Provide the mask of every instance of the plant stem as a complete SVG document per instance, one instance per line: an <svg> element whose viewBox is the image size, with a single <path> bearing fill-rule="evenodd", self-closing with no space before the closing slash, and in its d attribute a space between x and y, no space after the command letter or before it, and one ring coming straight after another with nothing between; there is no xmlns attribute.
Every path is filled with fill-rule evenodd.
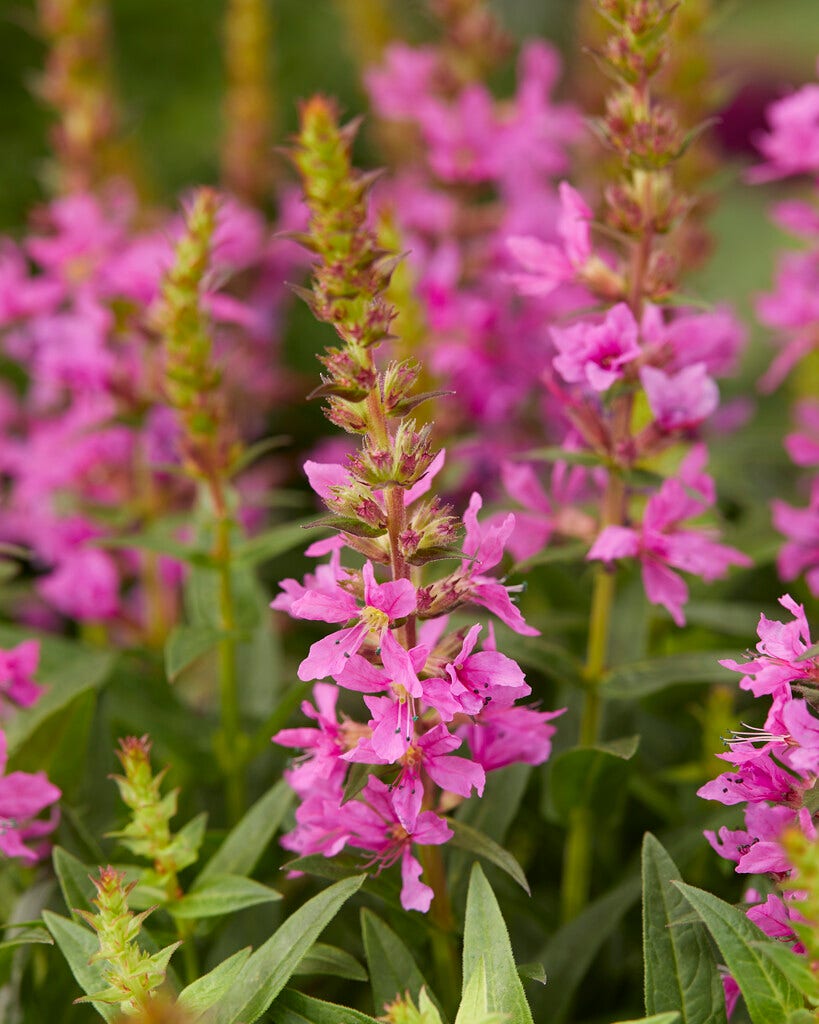
<svg viewBox="0 0 819 1024"><path fill-rule="evenodd" d="M216 505L216 532L214 557L218 567L220 638L218 646L218 658L222 729L222 749L226 778L226 794L229 821L234 824L240 819L245 807L245 783L243 771L243 750L238 691L236 656L236 625L231 574L231 559L230 520L225 507L223 498L220 493Z"/></svg>
<svg viewBox="0 0 819 1024"><path fill-rule="evenodd" d="M452 1018L459 1002L460 984L460 964L453 938L454 920L448 894L442 853L440 846L418 846L418 853L423 869L423 877L433 890L434 894L430 910L430 918L435 927L431 932L431 944L437 979L437 992L442 1000L446 1014Z"/></svg>

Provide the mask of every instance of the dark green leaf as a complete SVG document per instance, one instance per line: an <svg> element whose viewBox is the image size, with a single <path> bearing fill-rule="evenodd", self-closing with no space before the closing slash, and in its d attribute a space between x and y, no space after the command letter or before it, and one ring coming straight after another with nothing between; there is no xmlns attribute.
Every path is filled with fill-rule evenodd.
<svg viewBox="0 0 819 1024"><path fill-rule="evenodd" d="M520 964L516 967L521 978L532 980L544 985L548 984L548 978L543 964L538 962L531 962L533 963Z"/></svg>
<svg viewBox="0 0 819 1024"><path fill-rule="evenodd" d="M236 563L254 566L316 539L316 533L307 534L309 528L321 526L321 518L313 516L273 527L237 545L233 553Z"/></svg>
<svg viewBox="0 0 819 1024"><path fill-rule="evenodd" d="M602 814L613 812L617 807L617 797L622 796L629 768L628 761L633 755L640 739L636 737L630 737L594 747L575 748L558 755L551 764L550 777L551 792L554 809L562 821L568 821L572 810L579 806L589 807Z"/></svg>
<svg viewBox="0 0 819 1024"><path fill-rule="evenodd" d="M213 1024L253 1024L266 1010L284 986L319 935L344 904L363 884L364 877L343 879L308 901L286 920L267 942L251 955L233 985L213 1008Z"/></svg>
<svg viewBox="0 0 819 1024"><path fill-rule="evenodd" d="M218 875L250 875L279 827L293 800L294 793L285 781L280 780L254 804L228 834L218 849L204 867L193 884L193 890L202 885L204 881Z"/></svg>
<svg viewBox="0 0 819 1024"><path fill-rule="evenodd" d="M336 947L322 943L314 943L294 972L294 975L304 975L317 974L330 975L353 980L367 982L368 974L357 960L349 953Z"/></svg>
<svg viewBox="0 0 819 1024"><path fill-rule="evenodd" d="M603 696L610 699L631 700L659 692L669 687L682 684L725 682L731 678L730 672L719 664L720 659L735 657L737 652L706 651L702 652L683 652L616 668L604 676L600 690Z"/></svg>
<svg viewBox="0 0 819 1024"><path fill-rule="evenodd" d="M742 912L711 894L680 882L674 882L679 890L704 921L717 944L728 968L740 988L753 1024L781 1024L788 1014L804 1006L804 999L801 993L776 963L775 954L770 954L768 947L777 945L771 940L764 941L764 934Z"/></svg>
<svg viewBox="0 0 819 1024"><path fill-rule="evenodd" d="M467 901L464 937L463 962L464 994L466 994L473 975L482 965L485 969L486 1008L489 1013L502 1013L507 1024L533 1024L532 1016L515 964L508 932L495 896L479 865L475 864L472 870Z"/></svg>
<svg viewBox="0 0 819 1024"><path fill-rule="evenodd" d="M53 945L53 940L50 934L45 928L39 925L17 929L12 936L0 942L0 951L12 949L25 945L34 944L49 944Z"/></svg>
<svg viewBox="0 0 819 1024"><path fill-rule="evenodd" d="M525 573L538 566L555 564L568 561L579 561L585 558L590 545L580 542L568 542L548 546L538 553L514 564L511 569L511 573Z"/></svg>
<svg viewBox="0 0 819 1024"><path fill-rule="evenodd" d="M364 909L361 913L361 930L371 982L374 1003L377 1013L407 990L413 999L417 1003L422 988L429 988L410 951L401 939L390 927L371 911Z"/></svg>
<svg viewBox="0 0 819 1024"><path fill-rule="evenodd" d="M380 1024L375 1019L353 1009L319 1000L289 989L283 992L274 1002L269 1013L270 1020L275 1024Z"/></svg>
<svg viewBox="0 0 819 1024"><path fill-rule="evenodd" d="M642 854L643 896L643 932L645 1008L647 1014L679 1010L684 1024L726 1024L725 1001L722 984L712 955L711 948L701 924L682 923L681 919L689 912L689 905L671 883L680 877L677 867L654 835L647 834L644 839Z"/></svg>
<svg viewBox="0 0 819 1024"><path fill-rule="evenodd" d="M552 446L527 451L516 456L516 460L523 461L565 462L572 465L591 466L597 466L606 465L606 461L593 452L584 450L568 450L560 447Z"/></svg>
<svg viewBox="0 0 819 1024"><path fill-rule="evenodd" d="M91 901L95 894L95 890L90 878L91 874L95 872L95 868L88 866L57 845L53 851L52 857L54 869L67 907L74 919L79 920L74 911L81 910L93 912Z"/></svg>
<svg viewBox="0 0 819 1024"><path fill-rule="evenodd" d="M164 653L166 674L170 682L175 682L184 670L204 654L216 647L221 635L218 630L210 626L199 626L177 625L171 632L165 645Z"/></svg>
<svg viewBox="0 0 819 1024"><path fill-rule="evenodd" d="M487 835L456 818L449 818L449 824L454 834L451 842L453 846L474 854L487 860L503 870L521 886L527 894L531 894L527 880L523 871L515 857Z"/></svg>

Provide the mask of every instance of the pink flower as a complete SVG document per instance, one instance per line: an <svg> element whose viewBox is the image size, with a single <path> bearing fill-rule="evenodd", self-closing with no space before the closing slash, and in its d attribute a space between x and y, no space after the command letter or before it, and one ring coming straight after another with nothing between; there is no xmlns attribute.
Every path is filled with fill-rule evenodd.
<svg viewBox="0 0 819 1024"><path fill-rule="evenodd" d="M488 773L514 763L537 765L544 763L549 757L551 752L551 739L557 729L549 722L566 712L565 708L550 712L543 712L527 707L498 706L493 704L487 706L473 719L472 723L461 727L458 733L466 739L473 757Z"/></svg>
<svg viewBox="0 0 819 1024"><path fill-rule="evenodd" d="M368 637L372 636L379 646L384 667L395 682L401 683L413 696L420 696L421 690L408 653L397 641L390 630L390 624L413 613L417 606L415 589L410 581L402 579L381 584L375 582L372 564L368 560L362 570L364 585L364 609L360 608L352 594L338 586L332 594L310 591L293 602L290 613L296 617L334 623L357 619L356 623L352 626L331 634L312 645L308 656L299 667L299 679L306 680L333 677L342 672L348 659L357 652Z"/></svg>
<svg viewBox="0 0 819 1024"><path fill-rule="evenodd" d="M764 182L796 174L819 172L819 85L809 84L770 105L766 112L770 127L767 133L759 136L755 141L766 162L752 170L747 177L754 182Z"/></svg>
<svg viewBox="0 0 819 1024"><path fill-rule="evenodd" d="M402 877L401 903L405 910L428 911L433 897L433 890L421 881L422 867L412 853L412 845L442 845L454 835L446 822L430 810L419 814L412 830L408 830L402 824L394 806L389 787L371 775L363 792L363 801L352 801L340 811L348 818L349 839L347 844L373 853L372 863L379 863L379 870L400 861Z"/></svg>
<svg viewBox="0 0 819 1024"><path fill-rule="evenodd" d="M731 565L748 567L752 562L744 554L735 549L716 542L710 534L701 529L681 529L678 524L708 508L714 502L714 488L712 479L700 471L707 455L703 446L696 446L687 456L680 468L679 478L665 479L659 491L648 500L640 529L610 525L603 529L586 557L591 560L597 559L608 562L627 557L639 558L642 564L642 577L648 601L665 606L678 626L684 625L685 619L682 608L688 597L688 586L674 570L681 570L699 576L708 582L723 576Z"/></svg>
<svg viewBox="0 0 819 1024"><path fill-rule="evenodd" d="M42 691L41 687L34 682L32 677L36 671L39 660L40 650L39 641L27 640L8 650L0 650L0 696L11 703L21 707L29 707L36 703Z"/></svg>
<svg viewBox="0 0 819 1024"><path fill-rule="evenodd" d="M607 311L601 323L583 321L568 328L552 328L551 334L559 355L553 359L554 367L568 383L581 383L589 385L594 391L603 392L623 376L623 368L642 354L638 341L638 326L628 306L624 303L619 303Z"/></svg>
<svg viewBox="0 0 819 1024"><path fill-rule="evenodd" d="M769 619L762 613L758 627L759 641L756 646L759 656L745 662L728 659L719 662L725 667L744 674L739 684L741 688L752 692L755 697L767 694L774 694L783 689L789 694L789 683L801 680L816 681L819 677L818 659L802 657L812 643L803 605L797 604L788 594L779 598L779 603L794 615L794 621L786 623Z"/></svg>
<svg viewBox="0 0 819 1024"><path fill-rule="evenodd" d="M58 809L52 806L61 798L61 791L48 780L43 772L33 774L17 771L0 777L0 852L11 858L19 858L27 863L34 863L47 852L42 843L36 850L24 844L28 840L43 837L53 830L58 820ZM6 735L0 729L0 773L4 773L8 758ZM37 815L49 807L53 807L48 819L37 819Z"/></svg>
<svg viewBox="0 0 819 1024"><path fill-rule="evenodd" d="M507 248L525 272L509 275L509 279L522 295L547 295L559 285L574 280L584 268L592 254L589 223L594 215L578 191L566 182L561 182L559 186L561 213L557 226L562 245L547 243L530 236L514 236L507 239Z"/></svg>
<svg viewBox="0 0 819 1024"><path fill-rule="evenodd" d="M653 414L659 427L664 431L670 432L690 429L700 424L715 411L719 403L719 391L715 381L708 375L705 363L696 363L682 369L675 374L670 375L652 366L644 366L640 371L640 379Z"/></svg>
<svg viewBox="0 0 819 1024"><path fill-rule="evenodd" d="M774 527L788 539L780 550L777 560L777 567L782 580L789 581L803 574L812 593L819 596L819 477L812 481L809 505L803 509L796 508L779 499L772 501L772 518Z"/></svg>
<svg viewBox="0 0 819 1024"><path fill-rule="evenodd" d="M97 548L85 546L76 548L61 558L56 568L39 582L37 588L41 596L64 615L82 620L101 620L113 618L119 611L119 576L114 562L107 553Z"/></svg>

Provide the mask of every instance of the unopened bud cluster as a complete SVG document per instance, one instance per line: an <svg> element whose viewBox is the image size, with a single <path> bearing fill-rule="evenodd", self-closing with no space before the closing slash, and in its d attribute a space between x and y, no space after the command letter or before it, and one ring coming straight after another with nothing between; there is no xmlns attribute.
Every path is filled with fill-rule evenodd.
<svg viewBox="0 0 819 1024"><path fill-rule="evenodd" d="M96 933L99 941L99 950L91 959L91 963L104 962L103 976L109 987L79 1000L76 1002L98 1002L117 1005L124 1014L131 1016L145 1008L164 981L168 962L179 943L172 944L152 955L140 950L137 940L143 923L150 913L150 909L134 916L128 905L128 896L135 885L125 885L125 875L109 866L100 868L98 878L92 878L98 896L92 901L98 912L78 911Z"/></svg>
<svg viewBox="0 0 819 1024"><path fill-rule="evenodd" d="M153 774L150 762L151 743L147 736L122 738L117 755L124 769L124 776L114 776L121 798L132 813L130 822L125 828L112 834L131 852L152 862L152 871L146 873L144 881L147 885L163 889L171 900L179 895L177 873L197 860L198 849L183 831L175 836L170 829L170 820L176 815L178 791L174 790L162 796L161 787L166 770Z"/></svg>

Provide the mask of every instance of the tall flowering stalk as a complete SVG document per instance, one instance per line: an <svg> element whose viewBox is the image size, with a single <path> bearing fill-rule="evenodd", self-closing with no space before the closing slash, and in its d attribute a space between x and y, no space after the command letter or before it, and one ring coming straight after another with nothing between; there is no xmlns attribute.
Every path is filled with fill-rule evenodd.
<svg viewBox="0 0 819 1024"><path fill-rule="evenodd" d="M229 0L225 13L224 30L225 67L227 82L224 104L224 135L222 147L222 176L226 189L251 205L260 205L267 199L271 183L271 143L273 114L272 85L269 72L269 57L272 37L268 2L264 0Z"/></svg>
<svg viewBox="0 0 819 1024"><path fill-rule="evenodd" d="M668 55L668 29L675 7L660 1L602 0L596 5L613 29L599 57L617 82L597 128L622 169L605 190L603 219L617 251L600 250L592 241L593 213L580 194L567 183L560 184L559 245L545 244L533 237L512 237L507 244L523 270L512 278L520 293L537 298L567 285L581 286L602 311L551 331L555 353L546 383L568 426L564 448L591 448L605 468L596 538L586 557L596 562L585 671L586 690L580 727L580 744L594 746L600 735L601 683L606 667L616 581L612 564L619 559L639 560L648 601L665 606L679 626L689 591L678 570L712 580L724 574L730 565L749 565L743 554L716 542L713 533L688 523L715 503L714 483L704 471L705 449L699 444L685 456L676 478L667 479L640 509L637 502L645 488L630 483L632 468L680 442L690 441L717 406L719 393L713 377L729 370L742 336L728 314L719 311L703 314L672 308L680 268L675 257L676 238L693 200L681 192L671 170L688 143L672 109L658 100L652 86ZM573 917L587 901L591 877L592 821L588 808L578 807L573 813L566 849L562 899L564 917ZM560 512L561 496L540 500L533 468L519 468L507 474L510 492L543 521L537 528L542 539L589 526ZM576 483L562 491L569 506L585 493ZM598 486L599 476L585 485L586 494Z"/></svg>
<svg viewBox="0 0 819 1024"><path fill-rule="evenodd" d="M296 617L335 624L336 630L313 644L298 671L302 680L335 680L315 685L315 703L302 706L317 728L284 729L274 740L307 752L287 774L300 799L295 828L283 841L293 851L333 856L346 846L364 851L369 865L382 869L400 860L402 872L401 901L405 909L429 910L444 932L452 928L440 847L453 835L443 812L483 789L487 772L519 760L534 765L548 758L554 714L514 705L531 691L516 663L495 649L492 636L477 650L481 625L450 625L449 615L469 605L485 607L518 633L534 634L511 599L509 589L487 574L499 561L515 520L491 528L477 521L482 499L475 493L462 521L429 490L444 457L432 447L429 426L418 428L410 414L427 396L413 391L419 367L407 361L378 364L374 353L389 338L395 312L384 296L395 259L379 248L367 219L367 194L375 176L354 171L349 154L356 126L339 127L333 103L318 96L304 105L293 158L301 174L311 217L309 233L303 240L316 257L311 291L303 294L317 318L333 325L341 342L322 355L323 381L313 394L327 398L326 415L361 442L344 465L305 463L309 480L331 512L325 520L338 536L313 545L308 554L332 556L302 583L288 579L273 605ZM338 687L362 693L369 713L361 723L337 712ZM342 567L340 554L346 548L365 556L360 571ZM458 562L454 571L427 576L427 565L447 557ZM348 773L352 764L374 766L363 785ZM452 964L442 959L442 969L452 978ZM470 757L453 753L465 744Z"/></svg>
<svg viewBox="0 0 819 1024"><path fill-rule="evenodd" d="M212 247L219 201L212 190L200 189L187 210L186 229L176 247L174 262L164 282L156 322L165 343L165 393L170 406L176 411L181 429L180 443L186 468L204 487L211 505L214 535L211 555L218 574L219 651L219 672L222 724L219 752L227 777L229 815L237 821L244 805L243 750L237 675L237 628L231 571L234 504L228 481L239 450L239 442L227 413L221 371L215 366L211 318L204 299L207 277L212 265Z"/></svg>
<svg viewBox="0 0 819 1024"><path fill-rule="evenodd" d="M38 0L38 22L49 52L46 68L39 81L38 91L54 110L56 121L51 135L55 157L52 172L54 190L60 193L75 193L91 190L115 172L114 141L118 125L118 112L113 93L110 59L110 26L107 0Z"/></svg>

